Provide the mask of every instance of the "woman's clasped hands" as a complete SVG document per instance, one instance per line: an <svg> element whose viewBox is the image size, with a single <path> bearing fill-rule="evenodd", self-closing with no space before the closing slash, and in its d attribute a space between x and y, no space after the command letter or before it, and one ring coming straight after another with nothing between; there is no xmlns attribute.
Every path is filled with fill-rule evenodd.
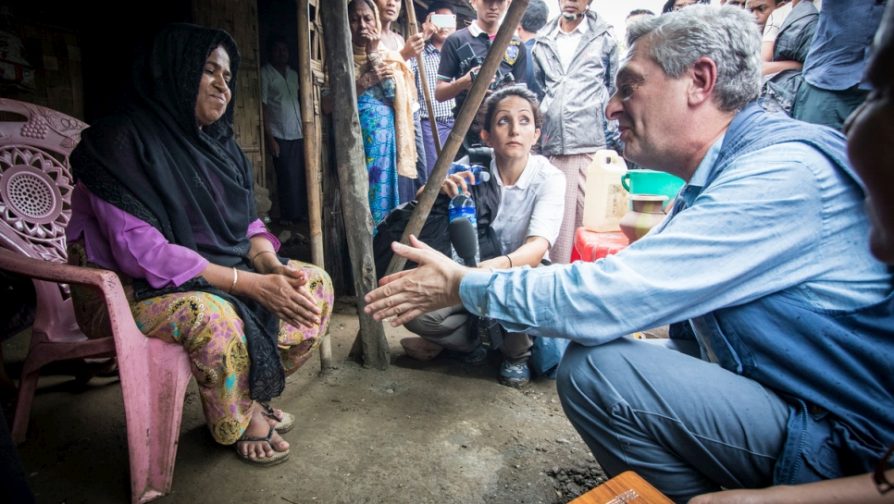
<svg viewBox="0 0 894 504"><path fill-rule="evenodd" d="M250 275L246 280L245 295L260 303L266 308L277 315L280 319L296 327L309 327L320 323L321 310L315 302L307 287L308 278L304 272L289 265L284 265L279 262L275 254L262 254L256 259L255 264L258 274Z"/></svg>

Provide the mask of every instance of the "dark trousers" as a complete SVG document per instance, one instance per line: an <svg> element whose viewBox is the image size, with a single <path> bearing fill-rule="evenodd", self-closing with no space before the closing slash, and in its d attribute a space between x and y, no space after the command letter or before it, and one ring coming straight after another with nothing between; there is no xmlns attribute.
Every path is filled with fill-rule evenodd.
<svg viewBox="0 0 894 504"><path fill-rule="evenodd" d="M426 160L426 166L427 176L430 175L437 160L438 154L435 148L434 137L429 119L425 118L422 121L421 127L425 146ZM442 147L446 142L447 138L454 125L454 121L453 117L435 119L439 137Z"/></svg>
<svg viewBox="0 0 894 504"><path fill-rule="evenodd" d="M418 189L425 185L427 180L426 163L426 154L419 117L417 114L414 118L414 128L417 157L416 162L417 178L413 179L401 176L398 177L398 184L399 200L401 204L416 199L416 193Z"/></svg>
<svg viewBox="0 0 894 504"><path fill-rule="evenodd" d="M805 80L799 88L793 105L792 116L796 119L816 124L828 126L841 132L844 122L848 117L867 97L868 91L862 90L855 86L846 90L836 91L825 90L811 85Z"/></svg>
<svg viewBox="0 0 894 504"><path fill-rule="evenodd" d="M307 216L308 212L307 205L307 195L306 178L304 164L304 149L303 140L288 140L276 139L280 149L280 155L273 158L277 179L277 190L279 205L279 214L281 219L294 221Z"/></svg>
<svg viewBox="0 0 894 504"><path fill-rule="evenodd" d="M462 305L456 305L423 314L404 325L408 330L447 349L462 352L470 352L482 343L477 334L470 334L467 322L470 315ZM505 359L514 362L526 360L530 357L533 344L531 337L524 333L514 333L504 332L500 349Z"/></svg>

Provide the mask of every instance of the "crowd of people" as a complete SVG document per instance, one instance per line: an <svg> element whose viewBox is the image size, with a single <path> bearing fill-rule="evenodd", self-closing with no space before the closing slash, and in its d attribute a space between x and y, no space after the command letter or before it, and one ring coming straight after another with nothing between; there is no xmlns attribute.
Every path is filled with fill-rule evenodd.
<svg viewBox="0 0 894 504"><path fill-rule="evenodd" d="M472 362L487 359L471 320L494 320L502 333L500 382L520 387L531 379L529 362L537 337L571 341L558 369L557 385L564 411L608 474L632 469L677 502L765 502L798 496L866 502L888 498L894 471L885 467L894 439L894 285L894 215L892 190L894 10L885 0L826 0L820 8L809 0L729 0L719 9L695 0L669 0L660 15L640 10L629 15L625 45L586 0L559 0L561 15L547 22L542 1L535 0L507 48L466 146L490 148L488 230L495 244L478 268L464 266L415 239L392 250L418 266L386 277L365 299L365 312L410 330ZM122 112L91 125L71 158L75 187L68 235L71 261L118 271L139 327L149 337L183 345L189 354L209 429L217 443L235 446L238 457L252 464L276 464L289 457L289 444L280 436L298 420L268 403L282 393L286 376L304 363L328 326L334 291L324 270L277 255L279 243L256 214L251 166L233 138L232 119L240 52L226 32L183 24L164 28L136 65L132 103ZM371 219L380 225L398 205L412 199L438 159L434 139L445 140L498 30L510 0L470 0L478 18L457 30L452 4L432 1L420 32L405 39L393 30L401 0L351 0L348 6L359 114L367 165ZM570 264L571 232L581 224L585 170L597 150L616 149L634 165L675 174L686 182L661 225L617 254L594 262ZM282 190L280 206L286 219L301 218L302 188L287 173L301 158L300 116L287 43L272 40L270 64L262 68L265 129ZM72 288L79 321L87 334L101 333L105 323L94 292ZM471 170L453 173L441 183L441 203L481 182ZM629 334L669 324L670 339L634 340ZM436 101L431 110L419 106L426 87ZM420 78L418 55L428 79Z"/></svg>
<svg viewBox="0 0 894 504"><path fill-rule="evenodd" d="M602 149L624 150L617 123L604 113L610 97L618 92L616 85L621 48L612 28L591 8L592 0L559 0L560 15L548 22L546 5L540 0L531 1L489 87L488 94L502 86L523 84L536 95L542 121L539 140L532 145L532 153L542 155L562 174L565 183L563 216L556 237L544 236L551 244L544 258L552 263L567 264L571 259L574 233L583 223L586 174L596 152ZM820 11L811 0L753 0L728 3L752 14L760 38L761 78L760 105L808 121L840 129L846 117L866 95L866 86L859 79L861 65L883 7L883 2L832 2ZM457 30L455 23L436 27L432 17L455 17L455 10L448 2L433 2L428 9L422 31L411 40L394 39L395 58L406 60L415 76L416 104L425 95L415 56L420 55L425 66L428 90L435 98L431 112L424 106L416 106L416 127L422 129L425 170L420 179L428 178L437 157L433 133L436 128L442 144L476 77L510 3L505 0L471 0L477 16L467 27ZM405 200L394 195L384 209L372 194L380 168L367 152L371 185L370 200L376 225L393 209ZM474 324L454 328L466 334L462 345L447 343L448 348L465 348L465 360L480 361ZM402 6L399 0L365 0L374 9L378 7L382 26L393 22ZM707 1L698 0L669 0L662 9L664 16ZM476 119L466 136L464 147L481 145L481 122ZM626 28L656 16L649 10L631 10ZM431 335L419 321L408 326L424 338ZM529 377L517 381L500 374L503 383L525 383ZM626 156L632 168L640 168L635 159ZM365 117L365 98L361 97L361 118ZM364 134L365 145L369 151L371 137ZM358 82L375 76L358 74ZM428 115L435 113L434 128ZM359 2L351 2L352 13ZM376 128L377 137L384 134Z"/></svg>

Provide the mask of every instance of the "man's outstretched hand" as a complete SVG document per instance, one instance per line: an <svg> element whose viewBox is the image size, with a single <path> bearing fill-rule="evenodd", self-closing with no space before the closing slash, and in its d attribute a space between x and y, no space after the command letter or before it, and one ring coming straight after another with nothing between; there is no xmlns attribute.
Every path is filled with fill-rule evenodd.
<svg viewBox="0 0 894 504"><path fill-rule="evenodd" d="M380 287L365 295L365 312L377 320L390 319L391 326L399 326L429 311L455 305L460 303L459 288L462 277L472 269L460 265L417 239L410 235L410 247L393 241L392 246L394 253L418 264L416 268L399 272L380 279Z"/></svg>

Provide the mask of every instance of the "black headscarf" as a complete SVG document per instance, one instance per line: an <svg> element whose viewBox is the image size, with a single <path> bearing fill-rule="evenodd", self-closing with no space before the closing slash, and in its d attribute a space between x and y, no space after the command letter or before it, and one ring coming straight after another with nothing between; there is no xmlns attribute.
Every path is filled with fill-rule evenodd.
<svg viewBox="0 0 894 504"><path fill-rule="evenodd" d="M251 166L233 138L232 123L239 55L235 42L227 32L186 24L173 24L162 30L134 66L134 98L123 113L104 119L84 131L79 145L71 157L73 175L94 194L158 229L168 241L194 250L213 263L245 270L253 269L245 258L251 246L245 231L256 216L252 187ZM284 374L277 352L278 318L251 300L236 297L213 287L200 276L176 288L153 289L144 279L134 279L135 299L145 299L167 293L199 290L212 293L232 302L243 321L251 362L251 395L254 400L266 401L280 394L284 386ZM207 57L216 47L224 47L230 59L232 98L221 120L200 129L196 120L195 107L200 82Z"/></svg>

